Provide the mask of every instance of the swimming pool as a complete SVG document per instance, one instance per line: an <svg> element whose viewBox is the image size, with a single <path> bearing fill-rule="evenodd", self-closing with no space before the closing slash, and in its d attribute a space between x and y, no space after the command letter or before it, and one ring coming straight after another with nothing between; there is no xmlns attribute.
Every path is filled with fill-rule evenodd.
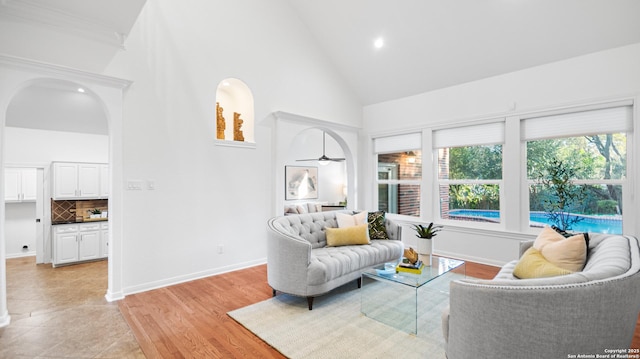
<svg viewBox="0 0 640 359"><path fill-rule="evenodd" d="M572 227L571 232L593 232L597 233L622 234L622 222L621 218L610 216L593 216L579 215L583 219ZM491 210L480 210L457 209L449 211L451 217L472 217L479 217L491 222L499 222L499 211ZM550 226L554 224L548 220L545 212L530 212L530 226L535 227L541 227L546 224Z"/></svg>

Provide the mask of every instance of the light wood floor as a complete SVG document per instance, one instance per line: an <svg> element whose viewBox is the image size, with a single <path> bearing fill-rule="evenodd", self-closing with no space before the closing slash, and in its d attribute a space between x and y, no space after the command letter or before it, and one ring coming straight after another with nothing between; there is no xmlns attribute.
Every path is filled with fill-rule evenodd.
<svg viewBox="0 0 640 359"><path fill-rule="evenodd" d="M272 293L266 279L266 265L250 268L164 288L128 296L119 303L120 310L132 329L142 349L148 358L185 358L189 357L210 358L285 358L280 354L225 314L230 311L270 298ZM467 262L466 269L466 276L489 279L494 277L500 268ZM640 348L640 331L637 328L632 347Z"/></svg>
<svg viewBox="0 0 640 359"><path fill-rule="evenodd" d="M266 264L242 270L128 296L119 302L120 310L132 329L143 351L148 358L185 358L189 357L210 358L285 358L281 354L226 315L227 312L270 298L272 292L266 281Z"/></svg>

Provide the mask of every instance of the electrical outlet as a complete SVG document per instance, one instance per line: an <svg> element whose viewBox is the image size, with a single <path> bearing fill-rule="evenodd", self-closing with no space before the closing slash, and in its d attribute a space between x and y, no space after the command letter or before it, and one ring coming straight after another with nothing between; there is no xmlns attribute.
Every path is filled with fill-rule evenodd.
<svg viewBox="0 0 640 359"><path fill-rule="evenodd" d="M218 254L223 254L224 252L224 247L223 245L219 245L218 248Z"/></svg>

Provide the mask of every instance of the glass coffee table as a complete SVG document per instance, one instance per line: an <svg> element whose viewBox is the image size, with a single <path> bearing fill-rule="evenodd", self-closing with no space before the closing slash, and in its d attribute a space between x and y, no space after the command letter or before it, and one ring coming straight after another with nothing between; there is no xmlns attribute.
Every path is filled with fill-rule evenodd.
<svg viewBox="0 0 640 359"><path fill-rule="evenodd" d="M417 335L419 316L448 300L449 288L449 281L466 276L465 261L437 256L423 258L425 262L421 274L402 272L384 273L384 265L369 269L362 273L361 298L361 312L366 316L396 328ZM435 317L440 318L439 312Z"/></svg>

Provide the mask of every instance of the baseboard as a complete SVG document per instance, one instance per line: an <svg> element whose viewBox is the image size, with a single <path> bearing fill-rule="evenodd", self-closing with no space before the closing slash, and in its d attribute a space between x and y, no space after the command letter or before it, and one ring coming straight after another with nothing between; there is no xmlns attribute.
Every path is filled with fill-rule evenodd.
<svg viewBox="0 0 640 359"><path fill-rule="evenodd" d="M106 295L105 293L105 298L108 302L112 302L124 299L125 295L121 292L113 292L107 291Z"/></svg>
<svg viewBox="0 0 640 359"><path fill-rule="evenodd" d="M117 300L121 299L128 295L143 292L174 285L186 282L222 274L229 272L261 265L266 263L266 258L250 261L204 271L157 281L129 287L123 289L122 298L114 299Z"/></svg>
<svg viewBox="0 0 640 359"><path fill-rule="evenodd" d="M504 266L507 262L497 261L493 260L489 260L486 258L470 256L454 252L440 251L434 251L433 255L440 256L458 259L466 261L469 261L481 264L493 266L500 267Z"/></svg>
<svg viewBox="0 0 640 359"><path fill-rule="evenodd" d="M5 258L8 259L14 258L18 258L27 257L36 256L36 252L34 251L30 251L28 252L22 253L6 254Z"/></svg>
<svg viewBox="0 0 640 359"><path fill-rule="evenodd" d="M0 315L0 329L9 325L11 321L11 318L7 310L1 317Z"/></svg>

